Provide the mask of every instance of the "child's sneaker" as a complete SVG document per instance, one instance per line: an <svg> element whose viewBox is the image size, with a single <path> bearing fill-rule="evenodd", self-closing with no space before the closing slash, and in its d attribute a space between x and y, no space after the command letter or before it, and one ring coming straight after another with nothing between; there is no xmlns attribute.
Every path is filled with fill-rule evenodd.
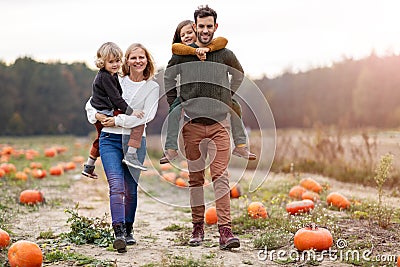
<svg viewBox="0 0 400 267"><path fill-rule="evenodd" d="M90 178L94 179L98 179L98 175L94 172L95 166L91 165L84 164L84 168L82 172L80 173L83 175Z"/></svg>
<svg viewBox="0 0 400 267"><path fill-rule="evenodd" d="M171 161L172 161L178 157L178 154L176 150L171 149L167 149L164 153L163 157L160 160L160 164L165 164L170 162Z"/></svg>
<svg viewBox="0 0 400 267"><path fill-rule="evenodd" d="M147 168L139 161L136 153L126 153L124 159L123 158L122 162L129 166L145 171L147 171Z"/></svg>
<svg viewBox="0 0 400 267"><path fill-rule="evenodd" d="M257 158L257 156L253 153L250 152L248 148L244 146L245 147L235 147L232 153L233 155L244 158L250 160L256 160Z"/></svg>

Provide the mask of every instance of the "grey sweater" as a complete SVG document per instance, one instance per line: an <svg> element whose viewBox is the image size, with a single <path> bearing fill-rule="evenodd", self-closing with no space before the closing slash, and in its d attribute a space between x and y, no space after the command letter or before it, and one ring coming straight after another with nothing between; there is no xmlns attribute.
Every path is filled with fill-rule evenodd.
<svg viewBox="0 0 400 267"><path fill-rule="evenodd" d="M226 118L232 104L232 96L239 87L244 77L242 66L232 51L226 48L213 52L207 53L207 57L206 61L201 61L195 56L185 56L173 55L169 62L164 74L164 83L168 102L170 106L178 96L178 92L185 113L191 118L210 118L216 121L220 121ZM180 75L179 93L177 87L177 82ZM197 47L194 43L192 47Z"/></svg>

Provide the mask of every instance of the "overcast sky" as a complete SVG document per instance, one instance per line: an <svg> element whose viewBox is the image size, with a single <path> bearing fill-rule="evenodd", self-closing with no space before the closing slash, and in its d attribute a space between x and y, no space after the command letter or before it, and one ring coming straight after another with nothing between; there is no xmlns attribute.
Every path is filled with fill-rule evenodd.
<svg viewBox="0 0 400 267"><path fill-rule="evenodd" d="M0 59L9 63L22 56L29 56L44 62L58 60L63 62L84 61L90 68L95 68L93 61L96 51L101 44L107 41L112 41L118 44L124 51L131 43L140 42L148 48L153 55L158 67L165 67L171 55L170 45L177 24L184 19L193 19L193 12L200 4L208 4L217 11L219 27L215 35L225 37L229 40L228 48L235 52L245 71L251 77L257 77L264 74L272 78L287 70L297 71L327 65L346 57L360 58L369 55L373 49L380 55L391 53L400 54L400 0L265 0L253 1L211 0L207 1L169 0L125 0L115 1L91 0L0 0L0 25Z"/></svg>

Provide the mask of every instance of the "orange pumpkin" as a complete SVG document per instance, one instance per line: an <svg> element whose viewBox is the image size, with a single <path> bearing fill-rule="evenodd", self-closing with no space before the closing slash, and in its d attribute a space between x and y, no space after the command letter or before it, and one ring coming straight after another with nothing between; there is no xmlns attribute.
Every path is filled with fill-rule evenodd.
<svg viewBox="0 0 400 267"><path fill-rule="evenodd" d="M323 189L322 187L318 182L311 178L305 178L300 181L300 186L301 186L307 189L317 193L320 193Z"/></svg>
<svg viewBox="0 0 400 267"><path fill-rule="evenodd" d="M315 226L308 226L298 230L295 234L294 239L294 244L297 249L301 251L313 249L317 251L328 250L332 246L333 242L333 238L331 234L327 229L323 228L319 228Z"/></svg>
<svg viewBox="0 0 400 267"><path fill-rule="evenodd" d="M67 162L64 166L64 170L67 171L76 169L76 165L75 163L71 161L72 162Z"/></svg>
<svg viewBox="0 0 400 267"><path fill-rule="evenodd" d="M57 165L58 166L52 166L49 170L50 175L57 176L62 175L63 173L63 168L61 166Z"/></svg>
<svg viewBox="0 0 400 267"><path fill-rule="evenodd" d="M214 207L210 207L206 210L205 215L205 220L206 224L211 225L216 224L218 220L217 215L216 208Z"/></svg>
<svg viewBox="0 0 400 267"><path fill-rule="evenodd" d="M28 179L28 175L24 172L22 171L18 171L17 173L16 171L15 178L18 180L26 181Z"/></svg>
<svg viewBox="0 0 400 267"><path fill-rule="evenodd" d="M44 198L42 193L40 191L36 190L25 190L20 193L20 197L19 199L21 204L35 205L36 204L44 202Z"/></svg>
<svg viewBox="0 0 400 267"><path fill-rule="evenodd" d="M400 267L400 256L398 256L397 259L397 267Z"/></svg>
<svg viewBox="0 0 400 267"><path fill-rule="evenodd" d="M8 233L0 228L0 249L6 248L9 245L10 241L10 237Z"/></svg>
<svg viewBox="0 0 400 267"><path fill-rule="evenodd" d="M48 148L44 150L44 155L47 157L53 157L57 155L57 150L54 148Z"/></svg>
<svg viewBox="0 0 400 267"><path fill-rule="evenodd" d="M253 202L251 203L250 203L247 210L250 217L254 219L263 218L267 218L268 216L267 212L264 206L261 202Z"/></svg>
<svg viewBox="0 0 400 267"><path fill-rule="evenodd" d="M160 165L160 170L163 171L168 171L173 169L173 166L169 163L164 164Z"/></svg>
<svg viewBox="0 0 400 267"><path fill-rule="evenodd" d="M350 207L350 202L346 197L341 194L337 192L333 192L328 195L326 200L328 205L331 205L339 208L340 209L346 209Z"/></svg>
<svg viewBox="0 0 400 267"><path fill-rule="evenodd" d="M312 191L307 191L303 193L301 197L302 199L303 200L308 199L314 201L314 202L320 200L320 196L316 193Z"/></svg>
<svg viewBox="0 0 400 267"><path fill-rule="evenodd" d="M32 172L32 176L35 178L41 179L47 176L47 174L46 170L38 169L33 169Z"/></svg>
<svg viewBox="0 0 400 267"><path fill-rule="evenodd" d="M289 194L290 197L296 199L301 199L303 193L307 191L306 190L304 187L297 185L295 186L294 186L290 189Z"/></svg>
<svg viewBox="0 0 400 267"><path fill-rule="evenodd" d="M237 185L233 186L230 190L230 197L233 198L239 198L241 195L241 190L239 186Z"/></svg>
<svg viewBox="0 0 400 267"><path fill-rule="evenodd" d="M30 168L35 169L41 169L42 167L42 163L38 162L31 162L30 164Z"/></svg>
<svg viewBox="0 0 400 267"><path fill-rule="evenodd" d="M175 184L180 187L186 187L187 185L184 179L180 178L178 178L175 180Z"/></svg>
<svg viewBox="0 0 400 267"><path fill-rule="evenodd" d="M0 178L4 177L6 173L1 167L0 170Z"/></svg>
<svg viewBox="0 0 400 267"><path fill-rule="evenodd" d="M43 257L42 252L37 244L29 241L21 240L13 244L9 249L8 253L8 257L9 263L11 267L42 267Z"/></svg>
<svg viewBox="0 0 400 267"><path fill-rule="evenodd" d="M2 153L0 154L5 155L10 155L14 152L14 148L11 146L4 146L2 150Z"/></svg>
<svg viewBox="0 0 400 267"><path fill-rule="evenodd" d="M188 179L189 177L189 172L185 171L180 171L179 176L184 179Z"/></svg>
<svg viewBox="0 0 400 267"><path fill-rule="evenodd" d="M2 163L0 166L0 168L4 170L6 174L9 173L11 173L16 172L16 168L14 164L10 163Z"/></svg>
<svg viewBox="0 0 400 267"><path fill-rule="evenodd" d="M287 212L292 215L309 212L310 210L314 209L314 203L312 200L306 199L308 200L294 201L292 202L287 204L286 207Z"/></svg>
<svg viewBox="0 0 400 267"><path fill-rule="evenodd" d="M73 161L76 163L83 163L85 160L86 159L82 156L75 156L72 158L72 162ZM148 165L147 163L146 165Z"/></svg>

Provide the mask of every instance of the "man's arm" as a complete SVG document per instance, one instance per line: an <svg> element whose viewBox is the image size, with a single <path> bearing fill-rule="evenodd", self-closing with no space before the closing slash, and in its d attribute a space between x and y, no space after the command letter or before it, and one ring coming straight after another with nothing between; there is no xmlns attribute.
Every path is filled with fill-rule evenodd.
<svg viewBox="0 0 400 267"><path fill-rule="evenodd" d="M230 85L231 89L232 95L237 91L241 84L244 78L244 71L239 61L236 57L234 53L232 51L228 50L228 54L226 58L225 64L231 67L229 71L232 76L231 83Z"/></svg>

